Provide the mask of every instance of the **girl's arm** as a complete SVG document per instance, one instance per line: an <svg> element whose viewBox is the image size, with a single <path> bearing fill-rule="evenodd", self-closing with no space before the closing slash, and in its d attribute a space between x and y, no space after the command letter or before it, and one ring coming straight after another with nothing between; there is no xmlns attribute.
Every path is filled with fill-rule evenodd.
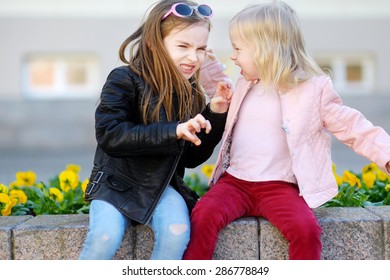
<svg viewBox="0 0 390 280"><path fill-rule="evenodd" d="M141 82L136 76L132 76L128 67L119 67L111 72L108 77L101 94L101 99L95 114L95 125L97 142L106 153L113 157L122 157L138 155L164 155L178 153L181 148L178 140L183 139L192 143L196 146L200 145L205 138L213 138L215 134L214 129L214 119L221 119L215 115L222 115L223 122L226 116L220 113L226 112L228 105L226 99L230 92L221 85L217 93L216 100L212 101L214 111L208 109L203 113L198 115L184 123L162 121L146 125L141 123L139 107L139 86ZM205 142L199 150L207 149ZM211 116L211 120L207 119Z"/></svg>
<svg viewBox="0 0 390 280"><path fill-rule="evenodd" d="M125 157L130 155L167 154L177 153L179 150L179 144L176 133L177 122L161 122L145 125L141 122L140 101L139 93L142 88L142 82L136 75L132 75L129 68L124 66L115 69L110 73L102 90L100 101L95 113L95 132L98 145L109 155L115 157Z"/></svg>
<svg viewBox="0 0 390 280"><path fill-rule="evenodd" d="M374 126L370 121L366 119L362 113L357 110L344 105L342 103L341 99L334 89L329 78L323 88L321 100L321 117L325 126L337 139L353 149L356 153L365 157L371 161L376 163L381 169L390 173L390 136L384 129L378 126Z"/></svg>
<svg viewBox="0 0 390 280"><path fill-rule="evenodd" d="M218 83L214 96L211 98L210 103L210 108L212 112L217 113L226 113L228 110L232 96L233 93L230 84L222 81Z"/></svg>
<svg viewBox="0 0 390 280"><path fill-rule="evenodd" d="M190 146L182 156L181 163L184 167L188 168L192 168L196 167L204 162L209 159L213 152L215 147L219 143L223 133L227 115L227 113L216 113L211 110L210 103L202 113L202 116L210 122L212 129L207 133L205 129L202 129L197 135L202 144L198 145L192 144Z"/></svg>
<svg viewBox="0 0 390 280"><path fill-rule="evenodd" d="M214 53L212 49L208 49L206 53L206 57L204 62L200 70L199 80L204 89L207 96L211 99L214 95L216 91L219 82L224 82L232 87L233 83L229 76L224 73L225 66L220 63Z"/></svg>

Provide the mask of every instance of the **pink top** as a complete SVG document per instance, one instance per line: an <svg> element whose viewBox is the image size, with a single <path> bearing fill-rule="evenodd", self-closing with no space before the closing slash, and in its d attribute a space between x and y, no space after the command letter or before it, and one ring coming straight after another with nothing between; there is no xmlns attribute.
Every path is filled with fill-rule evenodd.
<svg viewBox="0 0 390 280"><path fill-rule="evenodd" d="M286 130L285 135L292 163L292 169L297 180L300 193L310 207L314 208L321 205L336 195L338 191L338 187L332 171L331 142L330 134L359 154L374 162L387 174L385 166L390 159L390 137L382 128L375 126L358 111L343 104L341 99L334 89L330 78L326 76L311 77L311 79L280 96L280 107L283 125ZM243 111L241 107L246 100L246 96L256 84L252 81L247 81L242 78L237 82L229 109L223 137L213 173L210 179L210 186L214 185L230 165L232 133ZM256 145L261 145L261 141L267 138L268 149L276 150L280 144L279 140L271 140L269 128L261 127L256 140ZM253 137L254 129L245 132L243 137L248 133L248 142ZM263 110L269 107L269 102L265 103ZM234 132L235 136L243 134Z"/></svg>
<svg viewBox="0 0 390 280"><path fill-rule="evenodd" d="M296 183L295 177L292 171L292 160L287 145L286 132L283 128L282 121L281 108L279 96L276 92L266 92L261 84L255 84L246 95L243 101L239 112L237 121L233 129L230 156L230 165L227 170L228 173L240 179L253 182L278 180Z"/></svg>

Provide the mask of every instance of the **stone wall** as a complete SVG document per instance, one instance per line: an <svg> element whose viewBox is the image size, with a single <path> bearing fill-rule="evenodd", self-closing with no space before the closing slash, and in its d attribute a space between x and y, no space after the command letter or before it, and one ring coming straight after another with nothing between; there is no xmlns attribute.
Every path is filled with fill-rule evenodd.
<svg viewBox="0 0 390 280"><path fill-rule="evenodd" d="M38 216L0 217L0 259L5 260L13 259L18 260L72 260L77 259L88 229L88 215L49 215L47 216ZM323 230L322 239L323 244L322 259L347 260L390 260L390 207L384 206L382 207L354 208L320 208L314 209L316 215ZM270 260L283 260L288 258L288 243L275 227L266 220L262 218L245 217L233 222L220 233L214 259L232 260L236 259L247 260L253 259ZM117 253L114 259L148 259L151 254L153 243L153 233L146 225L131 226L127 229L123 243Z"/></svg>

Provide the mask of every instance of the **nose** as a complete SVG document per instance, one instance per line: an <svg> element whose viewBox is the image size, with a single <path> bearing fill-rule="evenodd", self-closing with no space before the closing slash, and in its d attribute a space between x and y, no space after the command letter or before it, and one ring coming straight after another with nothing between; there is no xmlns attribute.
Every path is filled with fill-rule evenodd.
<svg viewBox="0 0 390 280"><path fill-rule="evenodd" d="M187 59L191 62L196 62L198 59L197 53L195 52L189 52L187 56Z"/></svg>

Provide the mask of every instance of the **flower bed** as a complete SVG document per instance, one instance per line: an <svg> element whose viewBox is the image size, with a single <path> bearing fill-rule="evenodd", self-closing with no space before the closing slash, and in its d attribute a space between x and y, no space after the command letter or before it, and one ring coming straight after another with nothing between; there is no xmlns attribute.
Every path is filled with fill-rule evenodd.
<svg viewBox="0 0 390 280"><path fill-rule="evenodd" d="M88 183L88 178L82 181L79 178L80 166L72 164L68 164L65 169L47 183L43 182L36 182L37 175L32 171L22 171L16 173L16 180L8 184L0 183L0 216L42 215L55 214L72 214L89 213L89 203L84 201L84 195L85 189ZM375 164L371 163L362 168L360 172L356 173L346 169L340 176L336 171L336 166L333 164L333 170L339 189L339 194L321 207L358 207L390 205L390 176L378 168ZM196 173L185 176L185 182L201 196L208 190L207 181L202 179L200 175ZM214 166L205 164L201 169L206 178L209 178Z"/></svg>
<svg viewBox="0 0 390 280"><path fill-rule="evenodd" d="M0 209L1 216L41 215L54 214L70 214L89 213L89 204L84 201L84 195L85 189L88 183L88 178L81 182L79 179L80 166L72 164L68 164L65 169L47 183L43 182L36 182L37 174L32 171L21 171L16 173L16 180L7 185L0 183Z"/></svg>
<svg viewBox="0 0 390 280"><path fill-rule="evenodd" d="M340 175L337 173L335 164L333 164L333 173L336 179L339 189L339 193L333 199L321 206L324 207L355 207L378 206L390 205L390 177L373 163L371 163L363 167L361 171L356 173L350 170L346 170ZM202 181L201 177L198 174L194 173L185 177L185 182L201 196L208 190L207 182ZM213 169L214 165L203 165L201 170L204 175L209 178Z"/></svg>

